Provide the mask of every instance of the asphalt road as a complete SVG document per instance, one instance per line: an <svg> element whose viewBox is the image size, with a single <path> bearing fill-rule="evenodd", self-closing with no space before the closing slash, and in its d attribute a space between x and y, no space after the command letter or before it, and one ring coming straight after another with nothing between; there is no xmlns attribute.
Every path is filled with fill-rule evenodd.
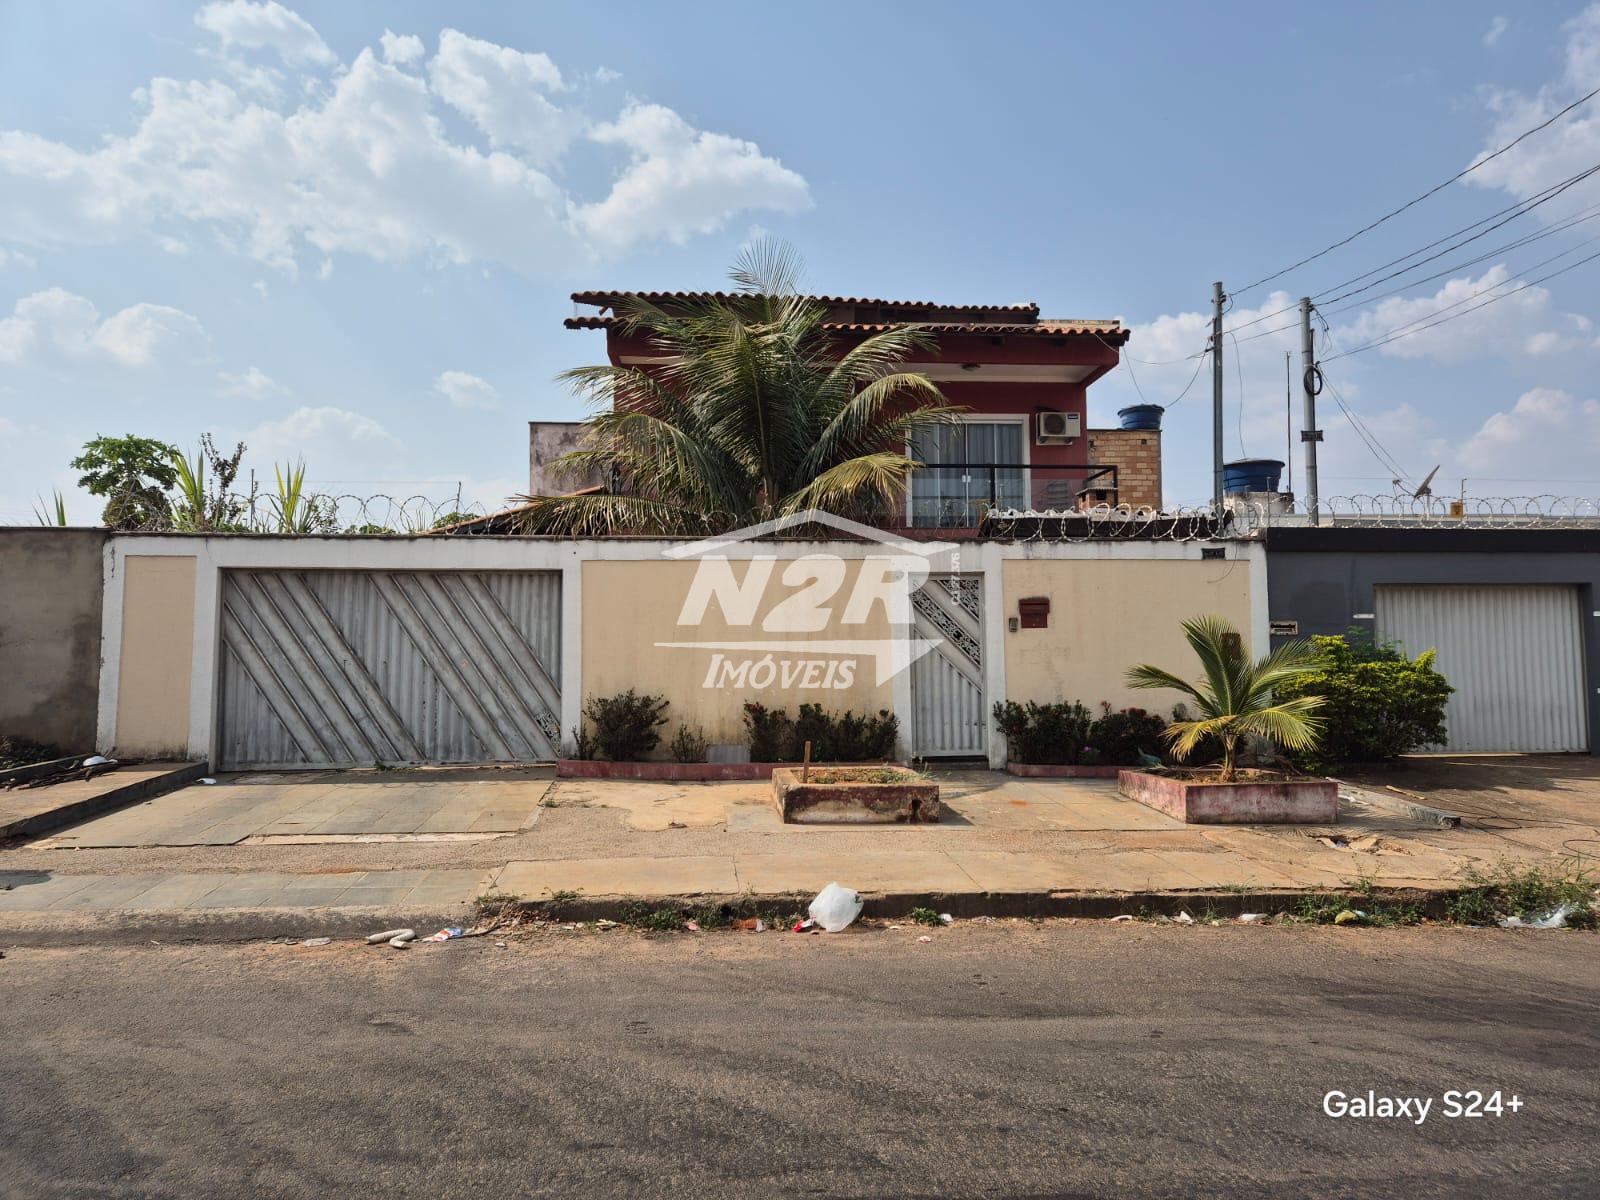
<svg viewBox="0 0 1600 1200"><path fill-rule="evenodd" d="M496 950L491 939L401 950L273 945L11 948L0 963L0 1192L8 1197L161 1196L1366 1196L1593 1196L1600 1192L1600 936L1589 934L1056 925L957 926L920 945L917 930L852 932L837 936L544 934ZM1434 1098L1429 1120L1333 1118L1321 1111L1325 1092ZM1474 1119L1444 1117L1443 1093L1474 1088L1519 1096L1520 1112Z"/></svg>

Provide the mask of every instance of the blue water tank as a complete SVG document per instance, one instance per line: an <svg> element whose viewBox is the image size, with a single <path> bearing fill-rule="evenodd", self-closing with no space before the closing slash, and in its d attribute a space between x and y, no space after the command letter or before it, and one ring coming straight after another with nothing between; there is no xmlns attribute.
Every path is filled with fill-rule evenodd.
<svg viewBox="0 0 1600 1200"><path fill-rule="evenodd" d="M1119 418L1121 428L1125 430L1137 430L1160 431L1164 406L1152 404L1140 404L1119 409L1117 414Z"/></svg>
<svg viewBox="0 0 1600 1200"><path fill-rule="evenodd" d="M1223 464L1224 493L1229 494L1248 492L1278 492L1281 473L1285 464L1280 460L1259 458L1237 460Z"/></svg>

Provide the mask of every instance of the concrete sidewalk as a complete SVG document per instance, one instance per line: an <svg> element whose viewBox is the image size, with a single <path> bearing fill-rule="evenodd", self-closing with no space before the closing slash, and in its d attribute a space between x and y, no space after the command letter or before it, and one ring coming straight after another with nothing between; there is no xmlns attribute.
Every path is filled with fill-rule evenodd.
<svg viewBox="0 0 1600 1200"><path fill-rule="evenodd" d="M1450 777L1462 807L1481 813L1459 828L1441 829L1377 798L1344 801L1337 826L1190 826L1122 797L1106 780L1023 780L980 769L940 772L948 819L929 826L787 826L778 821L764 782L702 784L550 780L454 772L363 773L349 778L248 776L182 792L76 827L70 834L8 849L0 859L0 918L75 913L257 913L387 909L416 916L458 916L480 895L494 891L534 902L575 895L596 912L628 900L807 898L832 880L876 898L877 912L924 902L962 913L1082 911L1084 898L1120 898L1131 906L1163 897L1211 897L1223 903L1365 884L1434 893L1459 887L1468 872L1509 860L1552 862L1600 848L1600 766L1587 762L1520 763L1514 787L1467 785L1487 769L1469 764Z"/></svg>

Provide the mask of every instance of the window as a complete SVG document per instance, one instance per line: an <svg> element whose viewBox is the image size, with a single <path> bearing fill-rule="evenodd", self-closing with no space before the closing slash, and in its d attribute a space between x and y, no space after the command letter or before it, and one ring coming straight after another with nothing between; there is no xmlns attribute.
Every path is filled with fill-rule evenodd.
<svg viewBox="0 0 1600 1200"><path fill-rule="evenodd" d="M912 527L938 528L971 528L977 526L985 509L1026 506L1025 438L1026 420L1018 420L968 421L921 431L912 439L911 456L927 465L913 473L910 492L910 523Z"/></svg>

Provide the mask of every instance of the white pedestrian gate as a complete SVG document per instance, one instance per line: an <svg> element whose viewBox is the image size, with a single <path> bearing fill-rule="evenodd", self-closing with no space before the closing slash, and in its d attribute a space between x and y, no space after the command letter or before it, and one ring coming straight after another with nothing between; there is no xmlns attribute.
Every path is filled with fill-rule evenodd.
<svg viewBox="0 0 1600 1200"><path fill-rule="evenodd" d="M1407 585L1376 588L1376 625L1379 638L1399 643L1412 656L1431 648L1438 649L1437 668L1455 689L1446 711L1449 751L1582 751L1588 749L1582 625L1577 588L1551 585Z"/></svg>
<svg viewBox="0 0 1600 1200"><path fill-rule="evenodd" d="M925 757L962 757L988 754L983 661L982 577L971 575L947 575L931 578L912 595L914 636L939 643L935 649L917 659L910 668L914 727L910 734L914 754Z"/></svg>
<svg viewBox="0 0 1600 1200"><path fill-rule="evenodd" d="M222 587L220 695L218 767L224 769L547 760L556 757L560 736L560 576L558 572L235 571L225 572Z"/></svg>

